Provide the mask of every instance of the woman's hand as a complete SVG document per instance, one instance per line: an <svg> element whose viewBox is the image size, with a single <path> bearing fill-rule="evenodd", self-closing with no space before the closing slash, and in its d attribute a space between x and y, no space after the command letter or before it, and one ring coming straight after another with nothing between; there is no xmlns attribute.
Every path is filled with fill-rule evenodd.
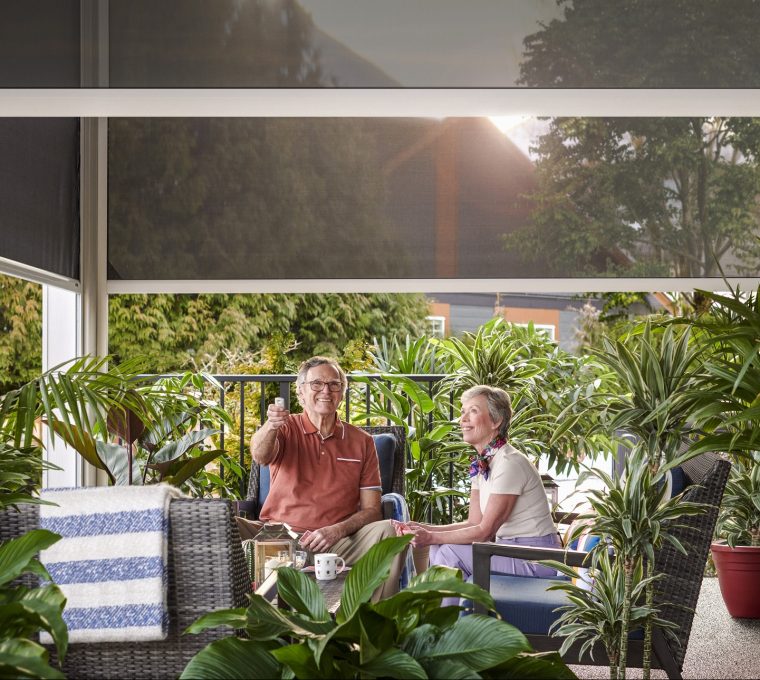
<svg viewBox="0 0 760 680"><path fill-rule="evenodd" d="M412 546L417 547L422 547L434 544L437 542L434 537L434 533L423 527L418 527L414 533L415 537L412 542Z"/></svg>

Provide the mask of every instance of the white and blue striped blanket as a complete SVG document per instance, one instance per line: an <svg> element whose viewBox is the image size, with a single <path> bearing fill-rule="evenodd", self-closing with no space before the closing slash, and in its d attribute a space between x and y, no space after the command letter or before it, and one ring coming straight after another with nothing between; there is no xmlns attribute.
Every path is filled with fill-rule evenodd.
<svg viewBox="0 0 760 680"><path fill-rule="evenodd" d="M63 615L69 630L69 642L143 641L164 639L169 628L166 602L169 506L171 499L182 495L177 488L162 484L150 486L129 486L42 490L41 497L57 506L40 505L40 526L61 535L60 541L41 553L41 561L68 599ZM40 637L43 643L52 642L46 632Z"/></svg>
<svg viewBox="0 0 760 680"><path fill-rule="evenodd" d="M381 501L391 501L393 505L392 519L407 523L410 521L408 506L404 497L397 493L393 492L382 495ZM416 572L412 555L411 550L408 549L405 564L400 575L400 590L407 587L411 578L416 575Z"/></svg>

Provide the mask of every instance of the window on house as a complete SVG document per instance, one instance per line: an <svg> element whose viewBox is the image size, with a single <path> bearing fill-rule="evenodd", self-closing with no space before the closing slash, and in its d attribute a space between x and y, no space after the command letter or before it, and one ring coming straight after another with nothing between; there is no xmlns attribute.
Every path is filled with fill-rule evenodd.
<svg viewBox="0 0 760 680"><path fill-rule="evenodd" d="M432 315L426 317L428 324L428 332L431 337L444 338L446 333L445 317Z"/></svg>

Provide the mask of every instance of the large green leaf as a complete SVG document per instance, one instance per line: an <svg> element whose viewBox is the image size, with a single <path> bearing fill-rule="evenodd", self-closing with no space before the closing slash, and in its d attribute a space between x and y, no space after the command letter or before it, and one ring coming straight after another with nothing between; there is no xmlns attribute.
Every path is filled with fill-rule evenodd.
<svg viewBox="0 0 760 680"><path fill-rule="evenodd" d="M65 658L68 645L68 630L62 615L66 600L62 591L55 584L49 584L44 586L32 589L26 592L18 603L36 615L40 626L50 633L56 645L58 657L61 661Z"/></svg>
<svg viewBox="0 0 760 680"><path fill-rule="evenodd" d="M239 679L264 680L281 677L281 665L259 642L229 637L211 643L192 658L180 676L184 680L216 680Z"/></svg>
<svg viewBox="0 0 760 680"><path fill-rule="evenodd" d="M438 640L425 650L425 659L451 659L467 665L477 671L502 663L519 653L531 650L526 638L519 630L503 621L486 616L472 615L461 619L452 627L443 633Z"/></svg>
<svg viewBox="0 0 760 680"><path fill-rule="evenodd" d="M27 639L11 638L0 641L0 678L32 678L61 679L65 678L62 672L51 667L48 662L49 655L46 649L37 643Z"/></svg>
<svg viewBox="0 0 760 680"><path fill-rule="evenodd" d="M128 453L126 448L117 444L100 441L96 441L96 446L98 454L102 461L114 484L119 485L129 485L129 462ZM142 484L142 476L140 466L136 456L132 457L132 484L137 485Z"/></svg>
<svg viewBox="0 0 760 680"><path fill-rule="evenodd" d="M226 452L221 449L210 450L183 462L177 467L176 472L171 466L169 476L165 477L163 481L179 486L189 479L200 470L204 468L209 463Z"/></svg>
<svg viewBox="0 0 760 680"><path fill-rule="evenodd" d="M413 538L412 534L404 536L388 538L375 545L359 560L354 564L346 579L339 609L336 616L337 623L343 623L353 615L361 603L369 601L373 593L388 577L393 559L400 553L405 550Z"/></svg>
<svg viewBox="0 0 760 680"><path fill-rule="evenodd" d="M308 638L320 637L324 633L320 630L315 633L310 625L302 625L293 617L288 616L286 612L274 606L264 598L255 594L250 597L250 602L247 612L246 632L252 640L271 640L286 634Z"/></svg>
<svg viewBox="0 0 760 680"><path fill-rule="evenodd" d="M80 454L89 463L98 469L106 469L98 454L95 441L89 433L85 430L81 430L72 425L68 426L59 421L43 421L72 448Z"/></svg>
<svg viewBox="0 0 760 680"><path fill-rule="evenodd" d="M439 600L445 597L455 597L466 598L482 604L492 610L495 606L492 596L477 585L465 582L459 579L452 578L446 581L414 582L405 589L390 597L375 604L374 608L381 614L390 618L399 616L401 612L407 611L433 600Z"/></svg>
<svg viewBox="0 0 760 680"><path fill-rule="evenodd" d="M151 461L153 464L168 463L178 458L197 445L201 443L207 438L217 434L220 430L207 428L188 433L177 440L166 445L154 454Z"/></svg>
<svg viewBox="0 0 760 680"><path fill-rule="evenodd" d="M271 651L271 654L282 664L288 667L297 678L319 678L324 677L316 663L314 655L308 646L302 643L298 643L280 647Z"/></svg>
<svg viewBox="0 0 760 680"><path fill-rule="evenodd" d="M573 672L562 660L561 656L556 652L546 652L542 653L521 653L503 663L491 668L480 671L482 677L498 679L505 678L519 678L527 680L571 680L577 677Z"/></svg>
<svg viewBox="0 0 760 680"><path fill-rule="evenodd" d="M299 571L286 567L278 569L277 580L278 595L290 606L296 611L317 621L329 621L330 617L321 592L315 581Z"/></svg>
<svg viewBox="0 0 760 680"><path fill-rule="evenodd" d="M29 569L30 562L38 552L51 546L61 538L58 534L42 529L37 529L28 532L20 537L6 542L0 545L0 586L10 582Z"/></svg>
<svg viewBox="0 0 760 680"><path fill-rule="evenodd" d="M424 669L412 656L397 648L387 650L376 656L371 660L361 665L360 669L363 677L392 678L415 678L424 679L428 677Z"/></svg>
<svg viewBox="0 0 760 680"><path fill-rule="evenodd" d="M246 608L236 608L216 611L203 615L189 626L184 632L186 634L197 634L209 628L215 628L219 626L227 626L234 629L243 629L247 622Z"/></svg>

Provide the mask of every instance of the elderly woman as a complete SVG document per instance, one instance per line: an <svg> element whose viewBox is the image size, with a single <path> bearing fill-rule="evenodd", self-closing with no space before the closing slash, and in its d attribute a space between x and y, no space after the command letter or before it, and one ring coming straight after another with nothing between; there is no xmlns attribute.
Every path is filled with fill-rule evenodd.
<svg viewBox="0 0 760 680"><path fill-rule="evenodd" d="M460 423L463 440L475 448L470 469L471 485L469 516L465 522L440 526L412 523L411 527L415 533L414 546L430 545L430 564L447 566L461 569L465 578L470 578L473 569L472 542L485 541L546 547L562 547L554 525L540 475L535 467L525 455L506 442L512 415L510 396L502 389L482 385L466 390L462 396ZM527 561L506 557L493 557L490 570L503 573L544 578L556 577L556 571Z"/></svg>

